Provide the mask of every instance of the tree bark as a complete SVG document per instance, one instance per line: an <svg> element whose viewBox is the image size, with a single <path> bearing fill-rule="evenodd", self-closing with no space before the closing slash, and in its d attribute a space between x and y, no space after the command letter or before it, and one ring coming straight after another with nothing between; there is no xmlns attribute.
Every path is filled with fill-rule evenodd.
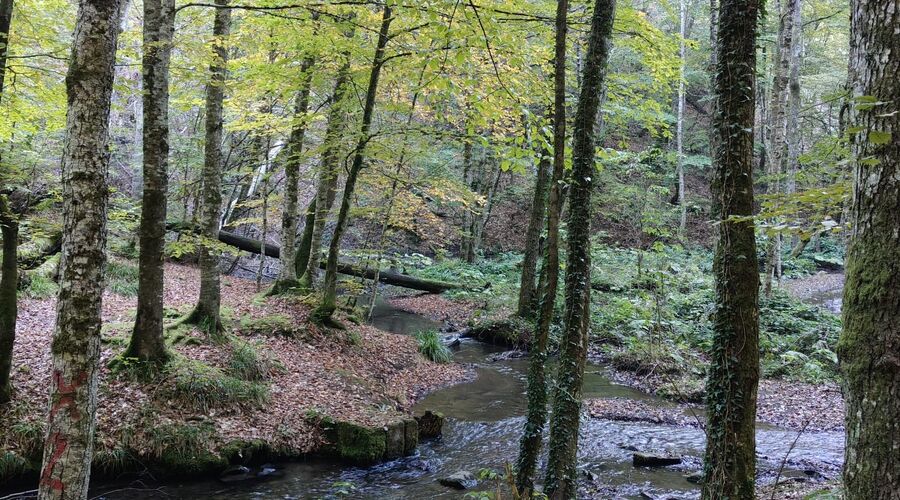
<svg viewBox="0 0 900 500"><path fill-rule="evenodd" d="M202 227L201 236L203 240L200 251L200 260L201 279L198 303L186 320L200 325L212 335L217 334L222 328L220 316L220 279L218 267L221 253L216 251L213 244L218 234L222 199L221 190L221 181L223 170L222 146L223 136L223 110L228 52L224 42L230 31L231 11L228 7L228 0L215 0L216 7L213 29L214 46L213 51L213 61L209 67L210 79L206 91L206 117L204 162L202 170L202 202L200 222Z"/></svg>
<svg viewBox="0 0 900 500"><path fill-rule="evenodd" d="M307 55L301 64L301 75L300 88L296 96L294 116L297 121L292 128L287 147L288 153L285 162L285 183L284 202L281 225L282 233L282 240L281 271L278 279L272 289L272 293L281 293L297 286L296 257L296 250L298 211L298 195L299 169L302 158L303 145L307 124L307 117L312 80L312 67L315 61L311 55Z"/></svg>
<svg viewBox="0 0 900 500"><path fill-rule="evenodd" d="M523 258L517 309L517 313L520 317L529 318L534 315L535 307L537 268L540 246L540 238L545 219L547 194L547 185L549 181L551 161L550 156L541 148L539 160L537 166L537 174L525 237L525 246Z"/></svg>
<svg viewBox="0 0 900 500"><path fill-rule="evenodd" d="M787 96L794 31L793 25L795 9L799 7L799 0L784 0L783 10L780 6L781 2L776 2L776 10L780 18L774 74L770 101L769 148L767 194L771 196L781 193L781 177L786 170L788 145L786 139L788 133L786 116ZM781 234L770 233L766 250L766 256L764 292L767 297L771 295L773 282L776 276L781 247Z"/></svg>
<svg viewBox="0 0 900 500"><path fill-rule="evenodd" d="M686 42L687 32L686 28L687 18L687 11L686 0L679 0L680 28L679 55L680 55L679 80L677 103L677 123L676 127L678 192L677 197L680 211L679 236L683 237L686 231L687 213L685 194L684 153L684 124L685 94Z"/></svg>
<svg viewBox="0 0 900 500"><path fill-rule="evenodd" d="M56 324L51 346L52 360L49 416L38 495L41 500L83 499L87 497L93 448L98 389L103 271L106 259L105 252L108 190L107 175L110 156L108 148L109 116L114 76L115 55L125 4L124 0L80 0L69 67L66 79L68 106L65 145L62 162L63 237Z"/></svg>
<svg viewBox="0 0 900 500"><path fill-rule="evenodd" d="M0 100L2 100L4 86L6 66L8 51L8 42L14 4L14 0L0 0L0 45L3 45L0 48Z"/></svg>
<svg viewBox="0 0 900 500"><path fill-rule="evenodd" d="M367 90L358 142L356 146L353 161L347 176L339 214L333 237L330 243L323 288L323 296L322 301L313 314L313 319L320 322L329 322L336 307L337 267L341 241L349 221L349 211L357 180L364 163L366 145L370 138L369 133L377 95L378 83L382 67L384 63L386 46L389 38L389 28L393 19L390 4L386 3L383 8L383 15Z"/></svg>
<svg viewBox="0 0 900 500"><path fill-rule="evenodd" d="M606 74L616 4L616 0L595 0L584 68L583 82L574 120L573 141L573 156L567 220L568 232L568 263L565 279L565 292L566 302L559 368L550 427L549 453L545 492L552 499L575 499L577 486L577 454L583 378L587 353L590 317L591 250L590 246L591 198L595 174L595 124Z"/></svg>
<svg viewBox="0 0 900 500"><path fill-rule="evenodd" d="M18 221L12 211L5 195L0 195L0 228L3 238L3 257L0 278L0 405L11 400L12 389L10 380L17 314L17 289L18 279L17 256L18 234Z"/></svg>
<svg viewBox="0 0 900 500"><path fill-rule="evenodd" d="M527 388L528 407L517 463L516 488L523 494L533 491L535 472L542 445L543 433L547 418L547 397L546 366L549 335L558 287L559 259L558 245L559 239L560 191L565 168L566 111L565 107L566 87L566 48L568 0L558 0L555 21L553 132L553 171L550 183L549 206L547 212L547 246L544 256L541 281L544 287L537 290L543 294L540 304L538 322L535 337L531 347ZM522 298L520 294L520 309Z"/></svg>
<svg viewBox="0 0 900 500"><path fill-rule="evenodd" d="M843 474L845 498L849 500L896 500L900 491L900 347L900 217L900 89L896 79L900 71L900 38L896 35L900 20L900 6L895 1L853 0L851 4L851 42L849 78L852 101L850 123L859 133L851 134L851 157L856 159L850 245L848 250L843 305L843 328L838 351L841 370L845 379L846 429L845 465Z"/></svg>
<svg viewBox="0 0 900 500"><path fill-rule="evenodd" d="M707 387L707 442L701 495L703 499L753 499L755 494L755 424L759 365L758 336L758 305L759 283L754 227L751 217L753 213L753 132L755 108L756 33L760 6L759 0L722 0L720 6L715 93L717 104L713 122L714 142L713 214L718 223L719 236L714 258L716 303Z"/></svg>
<svg viewBox="0 0 900 500"><path fill-rule="evenodd" d="M297 247L295 259L295 270L298 277L304 275L310 254L312 234L315 219L316 203L315 196L305 210L303 231L298 239L299 243Z"/></svg>
<svg viewBox="0 0 900 500"><path fill-rule="evenodd" d="M139 261L139 281L136 320L130 343L123 356L162 365L168 358L163 333L163 301L165 230L167 206L169 138L168 106L169 102L169 66L174 30L175 0L144 0L143 51L143 189L141 217L139 231L140 250Z"/></svg>
<svg viewBox="0 0 900 500"><path fill-rule="evenodd" d="M310 251L305 270L300 282L301 288L310 289L315 287L317 279L321 254L321 245L325 227L334 201L339 172L339 159L341 148L341 135L346 120L345 95L348 89L350 73L350 63L349 54L344 54L345 61L338 71L332 98L332 105L329 111L328 122L324 141L325 145L319 171L319 175L310 235Z"/></svg>

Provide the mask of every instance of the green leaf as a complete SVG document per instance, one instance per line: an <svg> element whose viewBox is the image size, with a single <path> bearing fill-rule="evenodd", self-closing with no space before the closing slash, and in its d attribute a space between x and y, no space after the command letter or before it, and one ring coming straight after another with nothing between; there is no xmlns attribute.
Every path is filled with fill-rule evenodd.
<svg viewBox="0 0 900 500"><path fill-rule="evenodd" d="M892 135L890 132L871 130L868 135L868 140L871 144L878 145L882 145L887 144L890 142Z"/></svg>

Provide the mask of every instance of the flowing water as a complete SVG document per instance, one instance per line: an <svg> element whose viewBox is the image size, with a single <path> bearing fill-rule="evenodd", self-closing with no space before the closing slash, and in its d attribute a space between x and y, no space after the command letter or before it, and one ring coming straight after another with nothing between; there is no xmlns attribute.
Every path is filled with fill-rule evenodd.
<svg viewBox="0 0 900 500"><path fill-rule="evenodd" d="M441 486L438 479L463 470L477 474L483 467L501 471L505 464L515 460L520 433L524 420L526 359L514 359L492 362L487 358L503 349L472 341L464 341L455 351L455 361L473 364L478 375L475 380L434 392L416 404L416 411L427 409L441 411L447 418L442 439L421 442L416 455L369 467L353 467L319 460L284 464L285 477L267 481L227 485L214 481L168 485L165 489L168 498L269 499L336 498L347 492L347 498L407 499L436 498L461 498L464 493ZM648 498L697 498L697 486L684 479L686 474L699 470L705 439L702 430L690 427L610 421L587 418L582 420L579 460L586 481L607 486L606 491L590 495L599 498ZM761 474L773 477L783 458L790 452L788 474L802 475L798 470L805 468L831 471L842 462L842 433L822 432L805 434L762 425L756 435ZM602 366L588 365L583 392L587 398L616 397L666 404L656 398L609 381ZM425 318L379 303L372 320L376 327L404 334L441 326ZM666 468L634 468L629 449L664 450L685 456L682 466ZM135 497L123 492L106 498ZM488 489L492 483L482 483L483 488Z"/></svg>

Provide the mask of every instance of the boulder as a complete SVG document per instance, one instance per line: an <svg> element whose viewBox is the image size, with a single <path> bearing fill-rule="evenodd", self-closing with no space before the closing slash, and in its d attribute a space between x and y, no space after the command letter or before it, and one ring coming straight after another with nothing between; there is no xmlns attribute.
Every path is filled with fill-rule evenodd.
<svg viewBox="0 0 900 500"><path fill-rule="evenodd" d="M227 483L244 481L254 477L251 473L250 469L244 466L233 466L224 470L219 476L219 480Z"/></svg>
<svg viewBox="0 0 900 500"><path fill-rule="evenodd" d="M477 481L471 473L467 471L459 471L447 477L439 479L439 483L444 486L460 490L472 489L477 485Z"/></svg>
<svg viewBox="0 0 900 500"><path fill-rule="evenodd" d="M491 362L504 361L504 360L517 359L527 357L528 353L524 351L520 350L509 350L511 351L506 351L489 356L488 360Z"/></svg>
<svg viewBox="0 0 900 500"><path fill-rule="evenodd" d="M676 465L681 463L682 461L681 457L667 455L636 452L633 455L633 466L638 467L652 467Z"/></svg>
<svg viewBox="0 0 900 500"><path fill-rule="evenodd" d="M445 417L441 413L430 410L426 410L423 415L414 417L418 424L418 438L420 439L435 438L441 436Z"/></svg>
<svg viewBox="0 0 900 500"><path fill-rule="evenodd" d="M338 421L328 418L323 418L319 422L329 443L324 451L340 459L359 464L370 464L386 460L390 460L413 453L418 445L418 424L416 420L408 418L397 420L381 427L370 427L346 421Z"/></svg>

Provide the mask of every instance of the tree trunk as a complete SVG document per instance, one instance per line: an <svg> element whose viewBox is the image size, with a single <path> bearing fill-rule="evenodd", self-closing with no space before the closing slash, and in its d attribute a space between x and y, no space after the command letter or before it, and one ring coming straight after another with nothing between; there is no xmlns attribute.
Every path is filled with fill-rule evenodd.
<svg viewBox="0 0 900 500"><path fill-rule="evenodd" d="M300 70L301 74L300 89L296 95L294 116L297 121L293 126L287 146L287 156L285 160L285 180L284 203L281 222L282 236L281 271L278 279L273 286L272 293L281 293L297 286L296 257L296 248L298 212L298 195L299 169L302 158L303 145L307 123L307 117L312 80L312 67L315 61L311 55L307 55L303 60Z"/></svg>
<svg viewBox="0 0 900 500"><path fill-rule="evenodd" d="M17 257L18 223L4 195L0 194L0 227L3 237L3 257L0 280L0 404L7 402L11 397L10 377L17 312L17 290L18 280ZM0 101L2 98L8 49L8 42L12 16L13 0L0 0Z"/></svg>
<svg viewBox="0 0 900 500"><path fill-rule="evenodd" d="M785 194L790 195L796 193L796 181L799 165L801 134L799 119L801 99L800 90L800 67L802 63L802 5L800 0L793 0L796 4L792 10L793 18L792 26L793 28L792 47L790 61L789 91L787 105L787 123L786 127L787 157L787 173L785 185ZM791 246L795 248L800 240L795 234L791 241Z"/></svg>
<svg viewBox="0 0 900 500"><path fill-rule="evenodd" d="M606 68L611 45L611 39L616 0L595 0L584 68L583 82L574 121L573 140L573 156L567 220L568 234L568 263L565 279L565 292L566 302L558 377L550 426L549 453L545 492L551 499L575 499L577 486L577 454L583 378L587 352L590 318L591 250L590 246L591 196L595 172L595 124L606 74Z"/></svg>
<svg viewBox="0 0 900 500"><path fill-rule="evenodd" d="M107 175L110 156L108 147L109 115L114 76L115 53L125 5L124 0L80 0L66 84L68 106L65 145L62 162L63 237L56 324L51 346L52 360L49 416L38 495L39 500L87 498L93 447L98 390L103 274L106 259Z"/></svg>
<svg viewBox="0 0 900 500"><path fill-rule="evenodd" d="M849 76L852 101L850 122L860 133L851 135L852 158L856 159L850 247L848 251L843 306L843 330L838 350L841 369L845 379L844 391L846 406L846 444L844 474L844 495L847 500L895 500L900 492L900 349L900 267L900 118L900 89L896 79L900 71L900 39L897 35L900 13L896 3L855 0L851 3L851 46Z"/></svg>
<svg viewBox="0 0 900 500"><path fill-rule="evenodd" d="M474 252L472 248L474 243L474 236L472 233L472 227L474 216L473 209L467 207L464 213L463 230L460 245L460 258L471 264L474 259ZM478 175L474 172L473 157L473 144L472 139L466 131L463 147L463 182L468 184L472 193L478 193L477 183ZM468 129L467 124L464 128Z"/></svg>
<svg viewBox="0 0 900 500"><path fill-rule="evenodd" d="M315 196L306 208L304 219L304 224L303 231L299 237L299 243L297 246L295 261L295 271L297 276L302 276L306 269L310 254L312 234L315 216L316 206Z"/></svg>
<svg viewBox="0 0 900 500"><path fill-rule="evenodd" d="M313 319L320 322L329 322L336 307L337 267L341 241L349 221L349 214L351 202L358 176L363 167L366 144L369 140L369 132L377 95L378 83L385 56L385 50L389 37L389 28L393 19L390 4L386 3L383 8L383 15L366 95L359 135L352 164L348 173L336 226L329 248L323 289L324 291L322 302L314 312Z"/></svg>
<svg viewBox="0 0 900 500"><path fill-rule="evenodd" d="M685 195L684 152L684 127L685 91L686 43L687 33L686 29L687 11L686 0L679 0L680 20L680 39L679 43L680 69L677 104L677 125L676 129L678 190L677 197L680 210L679 236L684 237L687 220L687 209Z"/></svg>
<svg viewBox="0 0 900 500"><path fill-rule="evenodd" d="M753 215L753 131L755 108L756 31L760 6L759 0L722 0L719 21L715 94L717 102L713 125L715 135L714 142L713 215L718 222L719 236L714 259L716 303L707 387L707 434L702 499L753 499L755 494L755 423L759 365L758 336L759 332L758 315L759 278L753 221L745 219ZM743 218L734 222L733 217Z"/></svg>
<svg viewBox="0 0 900 500"><path fill-rule="evenodd" d="M777 195L781 190L781 177L786 170L787 156L787 126L786 117L787 95L794 30L793 25L794 17L793 12L798 6L798 0L784 0L783 10L780 6L782 2L776 2L776 10L780 18L773 80L770 101L770 132L768 170L767 195ZM765 273L764 292L767 297L771 295L772 285L775 278L781 246L781 234L770 233L767 243Z"/></svg>
<svg viewBox="0 0 900 500"><path fill-rule="evenodd" d="M222 198L221 193L221 180L223 173L222 143L223 137L223 110L228 52L224 42L230 31L231 11L228 7L228 0L215 0L216 7L213 29L213 61L209 67L210 79L206 91L206 117L204 162L201 174L202 178L201 237L200 261L201 279L198 304L186 320L199 325L211 335L215 335L222 330L220 315L220 279L218 267L221 253L216 250L214 244L219 228Z"/></svg>
<svg viewBox="0 0 900 500"><path fill-rule="evenodd" d="M4 86L6 66L8 53L8 41L11 24L14 0L0 0L0 100L2 100Z"/></svg>
<svg viewBox="0 0 900 500"><path fill-rule="evenodd" d="M345 60L338 71L332 98L332 105L329 111L328 122L324 141L325 147L320 165L318 182L315 200L315 209L312 220L310 239L310 251L305 270L300 283L301 287L309 290L315 287L321 256L321 245L325 227L333 204L339 172L339 159L341 148L341 136L346 119L346 105L344 97L348 89L350 73L350 63L349 54L344 54Z"/></svg>
<svg viewBox="0 0 900 500"><path fill-rule="evenodd" d="M0 228L3 238L3 257L0 278L0 404L10 401L12 392L10 380L17 314L17 295L18 273L17 262L18 222L9 205L5 195L0 195Z"/></svg>
<svg viewBox="0 0 900 500"><path fill-rule="evenodd" d="M545 218L547 193L547 184L549 180L549 171L551 163L551 159L541 147L539 162L537 166L537 174L528 224L525 236L525 246L523 258L517 309L517 314L521 317L528 318L532 317L535 311L535 305L537 268L540 246L540 237Z"/></svg>
<svg viewBox="0 0 900 500"><path fill-rule="evenodd" d="M174 30L175 0L144 0L143 51L143 189L141 217L139 231L140 248L139 263L139 282L136 321L129 345L123 356L162 365L168 358L163 333L163 298L165 229L167 208L169 137L168 107L169 101L169 64Z"/></svg>
<svg viewBox="0 0 900 500"><path fill-rule="evenodd" d="M543 295L540 305L537 329L531 349L527 387L528 408L517 463L516 488L525 496L534 489L534 475L541 449L544 428L547 418L547 401L546 364L549 335L557 293L559 266L558 244L559 238L560 190L565 168L565 142L566 132L565 85L568 0L558 0L555 21L554 72L553 136L553 171L550 183L549 206L547 212L547 246L542 269L542 280L544 288L539 290ZM520 310L522 298L520 294Z"/></svg>

